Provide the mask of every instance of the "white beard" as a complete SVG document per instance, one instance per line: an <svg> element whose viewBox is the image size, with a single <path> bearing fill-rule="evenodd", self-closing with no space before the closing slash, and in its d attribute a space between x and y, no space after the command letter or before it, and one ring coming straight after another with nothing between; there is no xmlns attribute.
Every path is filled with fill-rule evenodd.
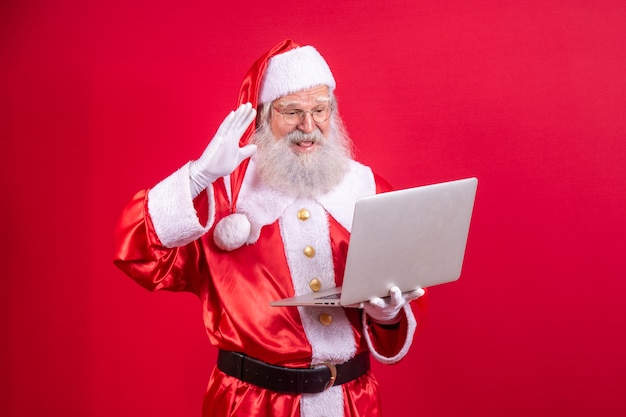
<svg viewBox="0 0 626 417"><path fill-rule="evenodd" d="M293 131L284 138L278 140L271 131L269 123L265 122L256 131L252 140L257 144L257 151L253 157L258 169L258 174L265 183L287 194L300 198L311 198L322 195L330 191L342 181L348 169L348 164L352 156L352 144L346 133L341 120L338 115L333 113L328 137L324 137L318 129L308 135L298 130ZM297 153L292 148L293 144L303 141L314 141L316 149L312 152Z"/></svg>

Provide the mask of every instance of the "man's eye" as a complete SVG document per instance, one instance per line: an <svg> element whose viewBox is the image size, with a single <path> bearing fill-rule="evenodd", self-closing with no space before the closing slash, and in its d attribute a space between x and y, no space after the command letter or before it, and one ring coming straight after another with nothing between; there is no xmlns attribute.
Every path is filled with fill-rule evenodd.
<svg viewBox="0 0 626 417"><path fill-rule="evenodd" d="M284 114L290 116L295 116L300 114L300 111L296 110L288 110L284 111Z"/></svg>

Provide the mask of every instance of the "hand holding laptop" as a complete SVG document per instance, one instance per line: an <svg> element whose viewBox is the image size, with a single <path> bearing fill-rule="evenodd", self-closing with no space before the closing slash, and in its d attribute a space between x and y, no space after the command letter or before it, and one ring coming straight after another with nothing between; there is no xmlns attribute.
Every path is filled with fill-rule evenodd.
<svg viewBox="0 0 626 417"><path fill-rule="evenodd" d="M399 314L403 307L410 302L424 295L426 290L417 287L415 290L403 293L396 285L389 289L389 297L382 298L378 297L374 297L370 298L369 302L364 302L360 303L360 308L363 308L367 314L376 322L384 324L393 324L400 318Z"/></svg>
<svg viewBox="0 0 626 417"><path fill-rule="evenodd" d="M271 306L305 306L366 307L372 311L372 316L384 319L394 318L406 302L421 296L421 289L457 280L460 277L478 180L473 177L464 179L394 191L362 197L356 202L342 286L316 292L311 292L270 302ZM394 286L407 293L400 297L392 291Z"/></svg>

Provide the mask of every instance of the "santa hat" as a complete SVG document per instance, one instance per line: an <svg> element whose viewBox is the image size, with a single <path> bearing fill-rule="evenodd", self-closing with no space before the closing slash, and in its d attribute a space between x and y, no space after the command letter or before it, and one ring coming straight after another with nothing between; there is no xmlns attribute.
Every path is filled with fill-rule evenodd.
<svg viewBox="0 0 626 417"><path fill-rule="evenodd" d="M288 39L274 46L254 63L245 77L240 90L238 104L250 103L256 108L261 104L266 104L280 97L305 89L322 85L326 85L331 91L335 89L336 84L330 68L324 59L313 46L301 46L292 40ZM233 250L249 242L251 226L246 216L236 212L236 203L241 185L249 162L247 158L230 176L231 202L231 214L219 221L215 228L214 235L214 242L221 248L225 250ZM248 144L256 129L255 120L240 139L240 147Z"/></svg>
<svg viewBox="0 0 626 417"><path fill-rule="evenodd" d="M271 58L263 79L259 96L260 103L265 104L283 96L305 89L322 85L328 86L331 91L335 89L336 84L332 73L325 60L313 46L302 46Z"/></svg>

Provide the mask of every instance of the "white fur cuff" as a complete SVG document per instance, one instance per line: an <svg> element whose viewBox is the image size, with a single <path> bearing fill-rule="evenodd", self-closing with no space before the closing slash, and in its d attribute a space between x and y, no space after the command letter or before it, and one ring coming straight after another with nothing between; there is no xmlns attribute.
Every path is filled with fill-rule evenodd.
<svg viewBox="0 0 626 417"><path fill-rule="evenodd" d="M162 244L166 247L171 248L185 245L200 237L210 229L215 219L215 205L212 185L207 188L209 203L209 214L207 224L204 228L200 223L194 206L190 188L189 164L187 164L166 178L148 192L148 211L153 223L155 231Z"/></svg>
<svg viewBox="0 0 626 417"><path fill-rule="evenodd" d="M367 321L367 315L364 310L362 313L362 323L364 331L364 336L371 353L375 359L384 364L393 364L398 362L407 354L413 339L417 325L417 323L410 305L407 303L403 308L407 318L408 325L406 338L402 347L396 355L389 357L384 356L377 352L372 342Z"/></svg>

